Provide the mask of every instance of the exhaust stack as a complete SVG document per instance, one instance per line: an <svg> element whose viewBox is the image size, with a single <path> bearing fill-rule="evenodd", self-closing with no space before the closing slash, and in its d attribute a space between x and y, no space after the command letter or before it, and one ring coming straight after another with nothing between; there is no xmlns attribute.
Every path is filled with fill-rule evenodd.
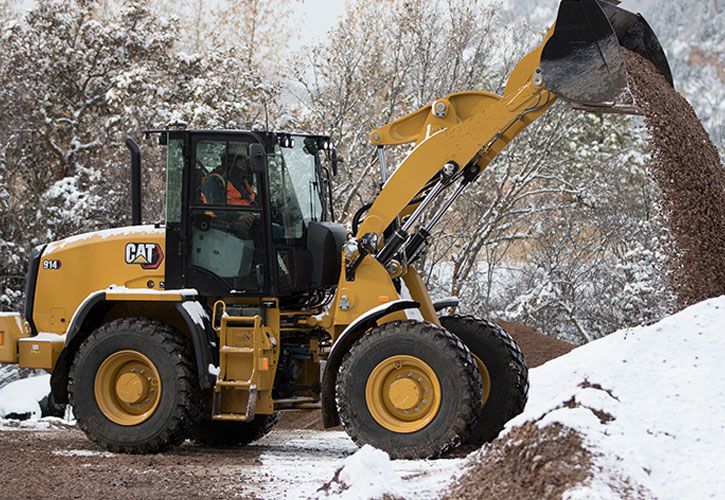
<svg viewBox="0 0 725 500"><path fill-rule="evenodd" d="M142 225L142 203L141 180L141 155L139 145L130 137L126 139L126 144L131 154L131 225Z"/></svg>

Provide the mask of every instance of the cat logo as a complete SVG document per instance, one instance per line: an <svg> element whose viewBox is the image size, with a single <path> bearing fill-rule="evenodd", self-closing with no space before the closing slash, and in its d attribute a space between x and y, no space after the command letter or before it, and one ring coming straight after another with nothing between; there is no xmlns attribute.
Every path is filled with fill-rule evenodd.
<svg viewBox="0 0 725 500"><path fill-rule="evenodd" d="M164 254L160 244L154 243L127 243L125 249L125 262L128 264L139 264L143 269L150 270L154 270L159 268L164 258Z"/></svg>

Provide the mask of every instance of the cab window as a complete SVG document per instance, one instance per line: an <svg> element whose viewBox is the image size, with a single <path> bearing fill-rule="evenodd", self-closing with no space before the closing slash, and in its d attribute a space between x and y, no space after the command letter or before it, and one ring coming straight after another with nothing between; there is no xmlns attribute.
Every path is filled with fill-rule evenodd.
<svg viewBox="0 0 725 500"><path fill-rule="evenodd" d="M277 145L269 160L270 195L272 208L272 219L274 226L273 236L276 238L293 239L303 238L306 223L312 220L323 220L323 201L322 188L318 171L319 161L312 148L308 147L309 138L301 136L292 136L291 147L281 147Z"/></svg>
<svg viewBox="0 0 725 500"><path fill-rule="evenodd" d="M193 191L190 212L191 251L190 260L192 266L209 272L225 281L231 289L239 291L260 291L264 289L265 242L259 176L252 172L248 155L251 142L207 140L198 142L195 149L192 182Z"/></svg>
<svg viewBox="0 0 725 500"><path fill-rule="evenodd" d="M258 194L258 182L257 175L252 172L248 155L250 142L232 142L202 141L197 144L195 162L195 189L194 204L210 206L252 206L256 203Z"/></svg>

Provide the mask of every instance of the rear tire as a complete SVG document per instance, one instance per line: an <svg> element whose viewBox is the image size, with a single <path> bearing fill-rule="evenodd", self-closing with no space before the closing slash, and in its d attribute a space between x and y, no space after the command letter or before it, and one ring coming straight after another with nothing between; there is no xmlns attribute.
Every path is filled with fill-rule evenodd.
<svg viewBox="0 0 725 500"><path fill-rule="evenodd" d="M463 343L448 331L433 324L410 321L395 321L376 328L356 342L344 358L337 378L336 399L341 422L349 436L359 445L369 444L385 451L393 458L413 459L435 457L456 446L467 436L480 408L482 398L481 379L473 359Z"/></svg>
<svg viewBox="0 0 725 500"><path fill-rule="evenodd" d="M69 386L69 397L78 424L91 440L110 451L126 453L155 453L181 444L201 419L202 401L191 344L178 332L160 322L139 318L121 319L105 324L92 333L81 345L71 367ZM142 368L143 378L138 377Z"/></svg>
<svg viewBox="0 0 725 500"><path fill-rule="evenodd" d="M279 421L280 417L279 412L269 415L258 415L250 422L222 421L216 421L208 419L202 419L192 433L192 440L197 443L206 446L214 447L233 446L241 446L249 444L260 439L269 433Z"/></svg>
<svg viewBox="0 0 725 500"><path fill-rule="evenodd" d="M522 352L514 340L499 326L489 321L471 316L454 315L440 318L441 325L462 340L477 360L482 363L487 373L482 374L484 389L484 404L476 419L470 435L464 443L479 445L492 440L500 433L506 422L522 412L527 401L528 387L528 370Z"/></svg>

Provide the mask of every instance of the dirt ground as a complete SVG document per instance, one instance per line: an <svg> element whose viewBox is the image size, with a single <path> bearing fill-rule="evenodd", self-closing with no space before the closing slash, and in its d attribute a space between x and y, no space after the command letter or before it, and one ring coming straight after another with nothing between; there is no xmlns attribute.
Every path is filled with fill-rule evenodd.
<svg viewBox="0 0 725 500"><path fill-rule="evenodd" d="M333 464L358 449L340 433L324 433L324 442L312 432L276 430L263 440L245 447L209 448L187 442L179 448L161 454L147 455L125 455L108 453L92 444L76 426L55 425L49 430L25 430L2 427L0 431L0 499L37 499L113 498L122 499L157 498L257 498L306 497L308 493L296 494L294 484L286 484L274 473L276 464L281 462L280 471L293 476L304 471L308 464ZM306 491L314 491L316 480L314 476ZM263 466L262 456L268 466Z"/></svg>
<svg viewBox="0 0 725 500"><path fill-rule="evenodd" d="M25 431L4 431L0 440L0 454L2 465L0 469L0 497L17 499L26 498L157 498L178 496L188 498L221 498L240 493L245 497L245 485L260 479L240 472L240 465L259 463L260 448L252 446L238 449L212 450L188 444L172 452L150 456L109 455L93 446L81 431L75 428L39 432ZM86 453L91 456L73 456L73 453Z"/></svg>
<svg viewBox="0 0 725 500"><path fill-rule="evenodd" d="M725 246L725 174L719 154L708 133L687 100L668 84L652 63L638 54L625 50L624 55L629 75L629 82L636 101L645 116L645 122L650 133L653 155L650 168L660 190L661 204L675 247L669 250L669 278L678 298L679 306L684 307L725 293L725 254L722 250Z"/></svg>
<svg viewBox="0 0 725 500"><path fill-rule="evenodd" d="M89 499L248 498L281 499L311 498L341 467L344 459L359 450L343 431L290 430L277 428L258 442L244 447L208 448L187 442L177 449L154 455L126 455L109 453L96 447L77 429L54 420L50 429L28 429L27 426L47 426L49 421L45 420L20 423L0 419L0 499ZM439 498L449 479L462 467L464 459L452 457L433 461L395 461L390 465L402 482L401 497L419 500L431 500Z"/></svg>

